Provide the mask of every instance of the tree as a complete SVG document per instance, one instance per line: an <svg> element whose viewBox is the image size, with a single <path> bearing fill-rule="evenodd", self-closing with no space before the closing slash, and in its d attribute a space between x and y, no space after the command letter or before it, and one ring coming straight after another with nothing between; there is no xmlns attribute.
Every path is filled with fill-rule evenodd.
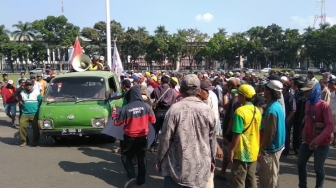
<svg viewBox="0 0 336 188"><path fill-rule="evenodd" d="M30 50L29 51L29 59L34 63L38 65L38 64L44 60L47 60L47 50L46 46L38 42L34 42L31 46Z"/></svg>
<svg viewBox="0 0 336 188"><path fill-rule="evenodd" d="M177 33L172 34L174 35L169 35L168 38L169 43L168 46L168 55L167 53L168 58L171 62L173 67L177 72L180 68L181 59L185 56L186 50L186 36L187 34L185 30L178 30Z"/></svg>
<svg viewBox="0 0 336 188"><path fill-rule="evenodd" d="M193 29L191 28L186 30L186 52L186 56L188 57L190 66L190 70L192 70L192 68L194 61L194 57L201 49L205 44L206 40L209 38L207 34L205 33L203 33L197 29Z"/></svg>
<svg viewBox="0 0 336 188"><path fill-rule="evenodd" d="M12 48L11 54L14 59L19 59L22 65L22 67L25 67L26 71L27 74L28 72L28 56L30 49L30 48L27 44L21 43L19 44L15 44L13 50Z"/></svg>
<svg viewBox="0 0 336 188"><path fill-rule="evenodd" d="M18 24L15 24L12 26L18 29L14 31L11 34L15 41L18 39L19 42L23 42L27 43L32 41L34 39L35 35L34 32L35 34L34 28L33 28L31 23L30 22L26 22L24 23L21 21L19 21Z"/></svg>
<svg viewBox="0 0 336 188"><path fill-rule="evenodd" d="M53 49L72 46L76 38L80 35L79 28L79 27L74 25L74 24L68 22L67 18L64 16L54 17L56 16L48 16L46 19L33 21L32 25L33 29L37 32L36 38L41 39L48 44L48 47Z"/></svg>

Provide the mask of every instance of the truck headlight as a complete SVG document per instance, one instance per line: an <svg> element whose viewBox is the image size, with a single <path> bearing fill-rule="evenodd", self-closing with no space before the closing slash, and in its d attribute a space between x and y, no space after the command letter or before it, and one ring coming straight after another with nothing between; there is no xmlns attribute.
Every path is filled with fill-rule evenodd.
<svg viewBox="0 0 336 188"><path fill-rule="evenodd" d="M91 123L93 127L101 127L105 125L105 118L95 118L91 120Z"/></svg>
<svg viewBox="0 0 336 188"><path fill-rule="evenodd" d="M42 129L53 129L53 121L51 120L43 120L42 123Z"/></svg>

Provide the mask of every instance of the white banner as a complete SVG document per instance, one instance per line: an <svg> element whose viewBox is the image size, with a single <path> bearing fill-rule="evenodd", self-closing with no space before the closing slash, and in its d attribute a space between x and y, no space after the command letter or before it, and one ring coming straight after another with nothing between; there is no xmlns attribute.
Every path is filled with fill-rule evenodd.
<svg viewBox="0 0 336 188"><path fill-rule="evenodd" d="M113 70L118 76L119 82L120 80L120 76L123 71L124 71L123 66L121 61L120 56L117 49L116 43L114 40L114 49L113 58L112 65L109 65L112 71Z"/></svg>

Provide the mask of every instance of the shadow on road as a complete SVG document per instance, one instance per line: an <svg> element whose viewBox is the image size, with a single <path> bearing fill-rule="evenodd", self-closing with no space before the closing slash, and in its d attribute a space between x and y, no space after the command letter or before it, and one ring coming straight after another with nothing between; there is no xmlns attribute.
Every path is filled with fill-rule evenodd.
<svg viewBox="0 0 336 188"><path fill-rule="evenodd" d="M19 132L17 132L12 136L14 137L0 137L0 142L1 142L8 145L18 145L20 143Z"/></svg>
<svg viewBox="0 0 336 188"><path fill-rule="evenodd" d="M126 176L123 171L116 171L113 169L119 169L116 166L118 162L100 162L94 163L96 162L84 163L77 163L69 161L60 161L59 166L66 172L78 172L82 174L90 175L100 179L104 181L108 184L117 187L123 187L123 186L126 180Z"/></svg>

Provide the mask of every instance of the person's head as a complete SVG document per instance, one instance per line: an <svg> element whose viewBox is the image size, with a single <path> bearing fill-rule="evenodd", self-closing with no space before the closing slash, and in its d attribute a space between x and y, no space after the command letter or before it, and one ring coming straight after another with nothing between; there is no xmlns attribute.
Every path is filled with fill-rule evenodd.
<svg viewBox="0 0 336 188"><path fill-rule="evenodd" d="M307 82L307 78L302 76L298 76L300 77L296 77L292 79L293 81L294 87L293 89L297 88L299 89L303 87Z"/></svg>
<svg viewBox="0 0 336 188"><path fill-rule="evenodd" d="M99 57L100 56L97 55L93 56L92 61L93 64L97 65L99 61Z"/></svg>
<svg viewBox="0 0 336 188"><path fill-rule="evenodd" d="M158 76L157 78L157 82L160 86L162 82L161 81L162 76Z"/></svg>
<svg viewBox="0 0 336 188"><path fill-rule="evenodd" d="M34 76L36 74L34 72L30 72L30 76Z"/></svg>
<svg viewBox="0 0 336 188"><path fill-rule="evenodd" d="M99 62L104 65L105 63L105 61L104 56L100 56L99 58Z"/></svg>
<svg viewBox="0 0 336 188"><path fill-rule="evenodd" d="M121 84L123 92L124 91L126 91L130 89L131 85L131 84L130 80L126 79L124 80L123 80Z"/></svg>
<svg viewBox="0 0 336 188"><path fill-rule="evenodd" d="M328 82L328 87L331 91L335 91L336 89L336 78L331 78Z"/></svg>
<svg viewBox="0 0 336 188"><path fill-rule="evenodd" d="M37 77L37 81L43 80L42 79L42 75L41 74L37 74L36 79Z"/></svg>
<svg viewBox="0 0 336 188"><path fill-rule="evenodd" d="M150 72L145 72L145 76L146 78L150 78L151 75Z"/></svg>
<svg viewBox="0 0 336 188"><path fill-rule="evenodd" d="M214 89L207 81L203 80L201 80L200 83L200 87L199 98L201 98L201 100L207 100L209 95L209 91Z"/></svg>
<svg viewBox="0 0 336 188"><path fill-rule="evenodd" d="M145 81L145 77L144 76L140 76L140 83L143 83Z"/></svg>
<svg viewBox="0 0 336 188"><path fill-rule="evenodd" d="M276 80L271 80L265 87L264 96L268 102L273 101L271 100L276 100L281 98L281 94L283 87L283 85L280 81Z"/></svg>
<svg viewBox="0 0 336 188"><path fill-rule="evenodd" d="M315 81L309 81L304 87L300 89L300 90L304 92L304 94L305 98L309 101L311 105L313 105L321 99L321 88L319 83Z"/></svg>
<svg viewBox="0 0 336 188"><path fill-rule="evenodd" d="M8 73L7 75L6 73L2 75L3 79L3 80L7 81L8 79Z"/></svg>
<svg viewBox="0 0 336 188"><path fill-rule="evenodd" d="M285 94L288 92L289 92L289 91L291 87L291 83L288 81L282 81L283 87L283 89L282 93Z"/></svg>
<svg viewBox="0 0 336 188"><path fill-rule="evenodd" d="M314 73L312 71L308 71L307 74L307 78L310 79L314 78Z"/></svg>
<svg viewBox="0 0 336 188"><path fill-rule="evenodd" d="M162 76L161 81L162 86L164 84L169 84L170 80L171 79L167 76Z"/></svg>
<svg viewBox="0 0 336 188"><path fill-rule="evenodd" d="M227 82L227 87L229 92L231 92L232 89L238 89L238 88L241 84L239 79L237 78L233 78L228 81Z"/></svg>
<svg viewBox="0 0 336 188"><path fill-rule="evenodd" d="M13 87L14 81L12 80L8 80L7 87L8 88L13 88L14 86Z"/></svg>
<svg viewBox="0 0 336 188"><path fill-rule="evenodd" d="M30 76L30 79L33 83L34 84L36 80L36 77L34 76Z"/></svg>
<svg viewBox="0 0 336 188"><path fill-rule="evenodd" d="M195 97L199 95L200 91L200 81L196 75L192 74L187 74L189 75L184 76L181 82L180 87L180 92L183 97Z"/></svg>
<svg viewBox="0 0 336 188"><path fill-rule="evenodd" d="M247 76L245 76L245 78L244 76L242 80L244 80L246 84L250 84L250 78Z"/></svg>
<svg viewBox="0 0 336 188"><path fill-rule="evenodd" d="M252 102L252 100L256 93L254 88L250 85L246 84L242 84L242 85L238 87L237 91L238 95L238 102L243 105L247 103ZM235 93L235 90L234 91Z"/></svg>
<svg viewBox="0 0 336 188"><path fill-rule="evenodd" d="M170 87L174 89L176 86L178 82L178 79L176 77L172 77L171 81L170 79L170 85L169 83Z"/></svg>
<svg viewBox="0 0 336 188"><path fill-rule="evenodd" d="M204 78L204 74L200 73L198 73L197 76L199 79L199 80L203 80Z"/></svg>
<svg viewBox="0 0 336 188"><path fill-rule="evenodd" d="M223 83L221 78L220 77L216 77L213 81L212 83L214 86L221 85L223 84L221 83Z"/></svg>
<svg viewBox="0 0 336 188"><path fill-rule="evenodd" d="M323 79L320 79L319 82L321 86L321 89L324 89L327 85L327 81Z"/></svg>
<svg viewBox="0 0 336 188"><path fill-rule="evenodd" d="M21 72L20 75L21 78L24 78L25 74L25 72Z"/></svg>
<svg viewBox="0 0 336 188"><path fill-rule="evenodd" d="M19 81L20 87L24 88L25 84L25 79L20 79Z"/></svg>
<svg viewBox="0 0 336 188"><path fill-rule="evenodd" d="M25 82L25 90L30 91L33 89L33 85L34 85L33 81L31 79L27 79Z"/></svg>
<svg viewBox="0 0 336 188"><path fill-rule="evenodd" d="M255 96L257 97L254 97L252 104L256 106L261 112L262 115L265 111L267 106L267 102L264 97L259 96Z"/></svg>

